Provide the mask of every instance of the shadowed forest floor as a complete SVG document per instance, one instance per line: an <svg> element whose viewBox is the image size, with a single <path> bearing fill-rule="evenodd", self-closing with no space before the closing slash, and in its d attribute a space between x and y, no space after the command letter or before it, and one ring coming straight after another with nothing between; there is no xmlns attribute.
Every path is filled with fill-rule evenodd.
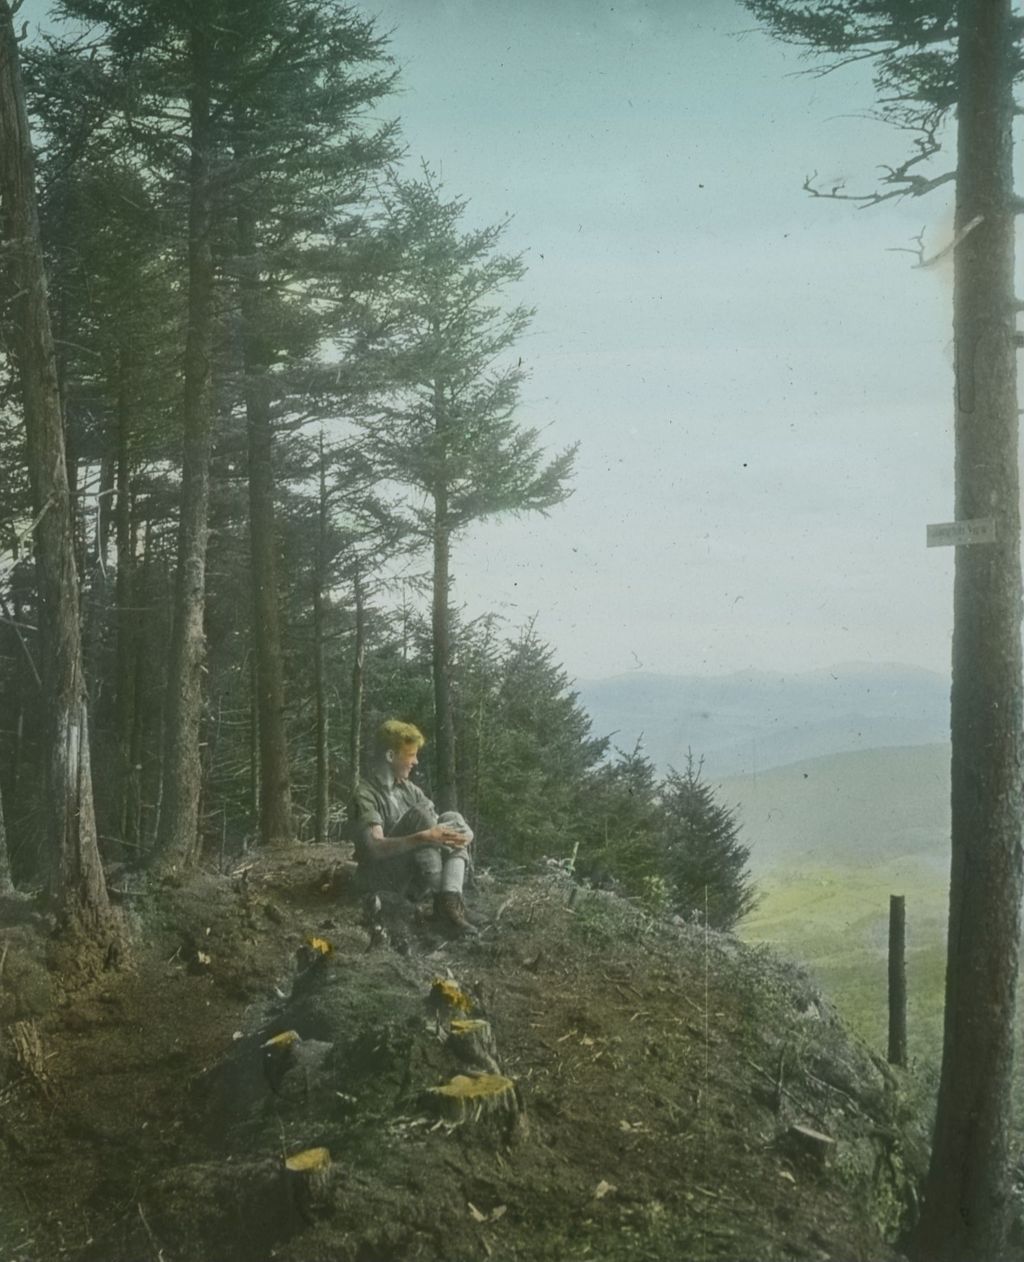
<svg viewBox="0 0 1024 1262"><path fill-rule="evenodd" d="M207 1262L401 1262L405 1259L606 1259L893 1260L923 1153L902 1080L847 1032L804 975L770 953L694 927L656 921L614 896L577 887L560 872L515 881L483 872L470 899L484 926L479 938L449 942L402 903L384 908L391 943L373 948L341 849L299 846L244 860L228 875L200 873L179 885L148 886L124 877L124 904L135 936L131 956L87 993L61 1000L45 963L48 924L26 901L12 902L0 933L3 1039L0 1075L0 1258L5 1262ZM444 1038L449 1014L428 1010L427 998L437 978L456 980L494 1030L500 1069L516 1081L524 1114L453 1125L433 1120L424 1093L459 1071ZM285 1157L320 1145L331 1152L331 1167L313 1202L297 1199L282 1168ZM294 1029L303 1048L289 1072L275 1075L267 1039ZM791 1130L798 1123L834 1140L822 1156ZM313 937L331 945L329 955L308 946Z"/></svg>

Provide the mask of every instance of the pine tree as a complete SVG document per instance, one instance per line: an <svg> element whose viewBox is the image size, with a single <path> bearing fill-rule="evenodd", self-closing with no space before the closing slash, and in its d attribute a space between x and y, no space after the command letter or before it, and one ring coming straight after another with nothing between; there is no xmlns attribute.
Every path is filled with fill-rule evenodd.
<svg viewBox="0 0 1024 1262"><path fill-rule="evenodd" d="M631 751L615 750L615 757L597 768L589 778L582 803L584 830L577 867L581 873L600 883L610 879L621 884L628 893L640 896L651 878L661 876L661 857L658 844L661 820L657 772L654 764L644 751L641 737Z"/></svg>
<svg viewBox="0 0 1024 1262"><path fill-rule="evenodd" d="M9 274L13 287L15 342L35 517L34 540L42 629L44 699L47 718L48 812L53 891L65 925L82 929L97 942L108 926L109 902L97 844L89 753L89 720L82 660L78 591L61 405L35 190L35 164L10 4L0 0L0 193L4 239L18 244L10 251Z"/></svg>
<svg viewBox="0 0 1024 1262"><path fill-rule="evenodd" d="M235 50L240 65L236 89L231 93L226 138L237 172L230 195L238 253L227 269L237 283L248 441L250 521L261 782L260 829L264 842L285 839L292 833L290 771L284 720L284 668L280 629L274 460L275 420L305 383L305 358L317 350L326 322L306 291L344 293L354 271L352 239L358 228L356 209L365 199L365 180L395 154L391 126L365 126L365 113L391 88L392 76L384 61L384 43L369 21L324 0L288 0L259 22L247 22L246 37Z"/></svg>
<svg viewBox="0 0 1024 1262"><path fill-rule="evenodd" d="M104 27L98 61L110 120L105 126L178 209L188 232L168 245L168 258L185 265L178 281L185 296L181 498L174 622L167 692L160 845L164 862L180 865L194 860L200 842L198 812L203 773L200 734L204 711L206 576L215 418L225 420L239 397L246 412L252 591L261 795L260 829L266 841L291 836L289 759L284 720L284 669L279 607L274 439L277 427L310 413L306 382L326 325L320 306L328 288L334 301L347 276L351 234L367 174L393 153L392 127L364 124L362 113L388 89L392 78L372 23L331 0L224 0L198 6L168 0L65 0L63 14Z"/></svg>
<svg viewBox="0 0 1024 1262"><path fill-rule="evenodd" d="M426 169L420 179L394 179L385 192L384 250L392 260L385 288L364 305L355 359L358 371L376 395L367 422L371 447L384 475L411 490L413 497L410 531L431 552L435 791L439 809L456 806L455 732L452 705L451 544L472 523L487 517L546 510L566 498L575 455L572 448L547 461L536 430L520 426L514 419L524 374L513 350L532 314L524 307L503 305L504 291L524 276L522 259L498 252L505 224L465 232L461 226L467 203L460 199L446 200L438 180Z"/></svg>
<svg viewBox="0 0 1024 1262"><path fill-rule="evenodd" d="M739 840L739 826L734 811L721 804L702 774L702 765L690 752L682 774L672 768L662 784L659 795L663 819L660 839L663 850L663 872L671 890L670 901L682 915L699 918L715 929L729 932L756 905L757 897L748 872L749 848Z"/></svg>
<svg viewBox="0 0 1024 1262"><path fill-rule="evenodd" d="M586 841L581 828L581 803L587 778L604 754L608 743L591 735L590 722L566 674L531 623L504 646L498 646L492 619L485 619L458 634L455 670L456 717L462 750L463 800L478 834L481 854L500 859L523 861L543 856L570 856L577 841Z"/></svg>

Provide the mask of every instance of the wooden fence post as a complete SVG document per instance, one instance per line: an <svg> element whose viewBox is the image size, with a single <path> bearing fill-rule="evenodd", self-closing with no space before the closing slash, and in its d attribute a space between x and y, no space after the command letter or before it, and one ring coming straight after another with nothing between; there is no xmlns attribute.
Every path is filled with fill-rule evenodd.
<svg viewBox="0 0 1024 1262"><path fill-rule="evenodd" d="M890 900L888 979L889 985L889 1013L888 1062L906 1068L907 1060L906 984L905 953L905 896L891 895Z"/></svg>

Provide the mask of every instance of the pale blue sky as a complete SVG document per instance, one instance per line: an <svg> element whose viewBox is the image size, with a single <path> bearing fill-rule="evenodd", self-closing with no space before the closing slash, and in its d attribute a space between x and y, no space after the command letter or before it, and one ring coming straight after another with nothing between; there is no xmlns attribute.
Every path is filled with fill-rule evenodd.
<svg viewBox="0 0 1024 1262"><path fill-rule="evenodd" d="M924 548L925 524L952 518L950 265L915 270L904 248L923 227L930 252L947 243L952 218L949 191L872 210L807 197L800 187L806 173L871 188L876 164L905 157L907 138L865 118L874 96L864 68L811 79L797 54L754 32L747 13L730 0L367 0L359 6L391 30L402 90L384 112L401 116L411 162L424 158L442 174L449 192L470 198L468 222L480 224L513 215L507 247L525 251L530 270L516 297L538 308L520 352L531 371L520 419L541 429L552 448L581 442L574 497L547 517L478 525L454 550L455 596L470 616L497 609L513 628L532 615L573 676L592 677L636 669L706 675L753 667L789 671L851 660L905 661L945 672L950 654L952 551ZM23 16L44 12L44 0L28 0Z"/></svg>
<svg viewBox="0 0 1024 1262"><path fill-rule="evenodd" d="M521 419L544 429L552 446L582 442L575 496L550 516L476 527L455 550L456 595L472 614L497 607L514 622L532 614L571 672L581 678L643 668L676 673L718 673L752 666L786 671L854 659L901 660L945 671L949 659L951 552L924 548L925 524L952 517L950 278L948 265L914 271L910 255L892 252L925 227L930 249L944 244L952 217L948 193L870 210L809 198L800 187L809 171L870 188L875 164L903 157L905 138L863 117L873 98L863 71L812 80L795 54L752 32L747 14L730 0L563 0L370 0L365 7L390 28L405 90L397 105L411 153L440 169L451 192L469 196L475 223L514 214L508 244L526 251L530 269L521 293L539 312L522 352L532 371Z"/></svg>

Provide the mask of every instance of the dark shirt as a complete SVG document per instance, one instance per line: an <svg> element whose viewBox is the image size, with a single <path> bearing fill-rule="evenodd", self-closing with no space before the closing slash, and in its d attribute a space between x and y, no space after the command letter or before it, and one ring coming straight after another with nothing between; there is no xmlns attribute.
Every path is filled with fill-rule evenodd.
<svg viewBox="0 0 1024 1262"><path fill-rule="evenodd" d="M434 806L423 790L410 781L396 781L389 771L381 775L373 773L361 778L356 790L351 811L351 822L355 839L356 858L362 862L366 857L366 844L370 828L380 825L385 836L403 835L395 831L397 825L412 810L417 809L434 818Z"/></svg>

